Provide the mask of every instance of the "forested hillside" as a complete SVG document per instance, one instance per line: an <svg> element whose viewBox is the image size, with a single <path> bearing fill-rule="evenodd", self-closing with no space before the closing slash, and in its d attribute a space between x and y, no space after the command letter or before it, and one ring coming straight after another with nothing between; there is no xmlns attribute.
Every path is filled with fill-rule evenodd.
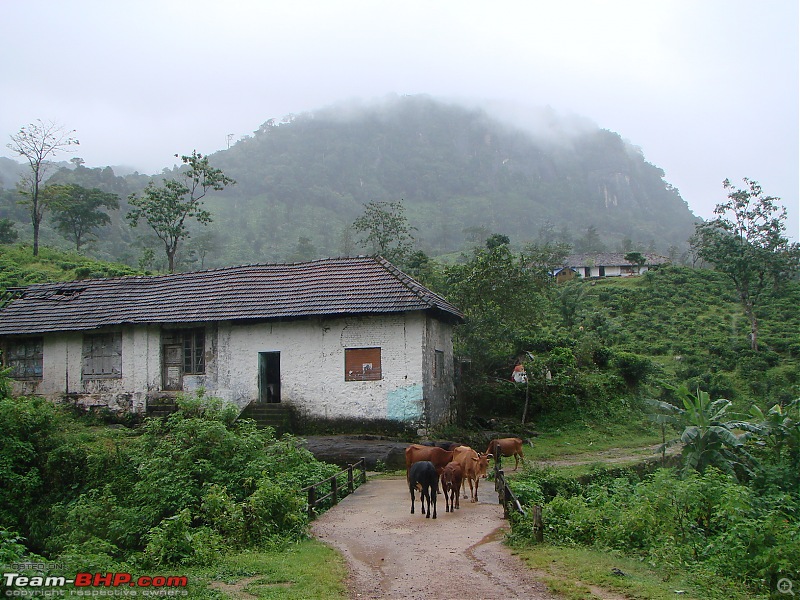
<svg viewBox="0 0 800 600"><path fill-rule="evenodd" d="M296 260L366 252L350 227L369 201L402 201L419 249L432 256L461 251L495 233L507 234L514 244L556 240L571 243L576 251L649 250L672 255L682 252L696 220L675 188L665 181L663 171L645 160L642 151L624 140L619 134L592 126L577 127L552 113L545 114L543 131L533 132L493 119L481 110L463 108L422 96L397 98L380 104L332 108L264 122L256 132L212 156L210 162L238 182L206 200L214 220L208 227L198 228L179 254L181 270L240 263ZM126 196L141 191L150 178L138 173L121 177L110 168L87 168L74 158L47 183L74 183L120 195L121 206L89 252L100 258L118 260L134 266L149 246L159 259L161 250L153 239L142 238L146 228L131 231L122 217L128 210ZM0 217L13 220L22 241L31 234L25 208L17 205L14 164L0 162ZM44 244L69 246L54 232L46 214L42 234Z"/></svg>

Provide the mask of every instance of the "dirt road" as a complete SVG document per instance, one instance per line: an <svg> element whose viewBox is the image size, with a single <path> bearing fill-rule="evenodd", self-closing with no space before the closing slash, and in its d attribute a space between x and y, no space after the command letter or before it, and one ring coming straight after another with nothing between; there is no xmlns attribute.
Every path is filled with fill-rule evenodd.
<svg viewBox="0 0 800 600"><path fill-rule="evenodd" d="M404 477L369 481L312 524L312 535L344 553L351 569L350 590L352 599L424 600L542 600L554 598L526 567L501 543L507 524L492 484L482 480L478 504L462 499L460 511L445 514L445 504L441 494L437 503L437 519L425 519L416 501L416 514L410 515L410 494Z"/></svg>

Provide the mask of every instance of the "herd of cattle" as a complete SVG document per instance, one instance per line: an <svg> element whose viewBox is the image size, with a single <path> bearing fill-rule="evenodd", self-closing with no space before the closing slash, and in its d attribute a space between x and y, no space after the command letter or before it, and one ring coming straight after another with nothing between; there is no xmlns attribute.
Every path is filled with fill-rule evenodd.
<svg viewBox="0 0 800 600"><path fill-rule="evenodd" d="M518 438L492 439L485 453L480 453L465 445L449 442L410 445L405 451L407 478L411 495L411 514L415 513L415 489L420 492L421 512L428 518L437 518L436 509L436 498L439 491L439 482L446 502L446 513L459 509L459 494L463 489L463 498L467 499L466 486L469 482L471 502L478 502L478 483L481 478L486 478L489 461L489 456L494 456L499 452L503 457L515 456L515 471L520 461L525 462L522 450L522 440Z"/></svg>

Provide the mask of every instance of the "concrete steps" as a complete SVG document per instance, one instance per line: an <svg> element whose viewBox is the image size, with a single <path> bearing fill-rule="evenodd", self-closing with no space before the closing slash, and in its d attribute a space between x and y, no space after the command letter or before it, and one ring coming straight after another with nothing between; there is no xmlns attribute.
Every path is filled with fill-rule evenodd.
<svg viewBox="0 0 800 600"><path fill-rule="evenodd" d="M259 427L271 426L279 433L287 432L291 430L291 412L288 407L279 403L263 403L252 401L240 414L239 418L244 418L253 419Z"/></svg>
<svg viewBox="0 0 800 600"><path fill-rule="evenodd" d="M165 417L177 411L178 410L176 402L174 397L164 397L160 398L149 399L146 408L146 417Z"/></svg>

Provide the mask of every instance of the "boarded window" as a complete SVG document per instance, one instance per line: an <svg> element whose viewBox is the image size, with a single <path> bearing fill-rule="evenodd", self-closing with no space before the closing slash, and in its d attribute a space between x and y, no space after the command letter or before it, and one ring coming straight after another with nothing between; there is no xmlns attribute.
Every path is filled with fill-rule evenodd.
<svg viewBox="0 0 800 600"><path fill-rule="evenodd" d="M7 347L5 361L5 366L11 369L10 376L15 379L42 379L43 365L43 338L38 337L34 338L25 338L11 341Z"/></svg>
<svg viewBox="0 0 800 600"><path fill-rule="evenodd" d="M375 348L349 348L345 349L345 381L355 381L378 380L382 379L381 362L381 347Z"/></svg>
<svg viewBox="0 0 800 600"><path fill-rule="evenodd" d="M98 379L121 378L122 374L122 338L120 333L106 333L102 334L85 335L83 343L82 364L82 379Z"/></svg>

